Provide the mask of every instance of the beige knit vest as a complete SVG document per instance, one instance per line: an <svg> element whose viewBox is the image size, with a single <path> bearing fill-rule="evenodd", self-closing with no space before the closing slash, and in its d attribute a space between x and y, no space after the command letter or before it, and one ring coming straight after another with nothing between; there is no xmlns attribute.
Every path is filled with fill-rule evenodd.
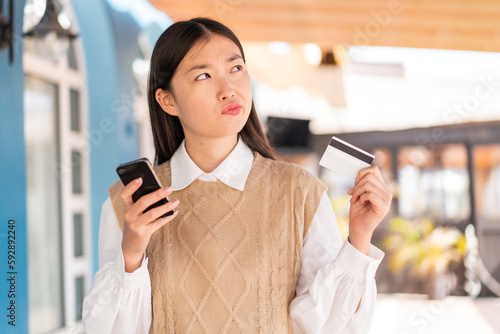
<svg viewBox="0 0 500 334"><path fill-rule="evenodd" d="M196 180L186 188L173 193L169 199L180 199L178 216L152 236L146 252L148 257L152 291L153 333L292 333L288 315L288 306L293 298L301 264L302 244L325 188L320 181L297 165L269 160L257 154L243 192L233 189L220 182L205 182ZM123 227L123 207L119 194L123 186L119 180L109 190L119 225ZM170 164L168 162L154 168L163 185L170 184Z"/></svg>

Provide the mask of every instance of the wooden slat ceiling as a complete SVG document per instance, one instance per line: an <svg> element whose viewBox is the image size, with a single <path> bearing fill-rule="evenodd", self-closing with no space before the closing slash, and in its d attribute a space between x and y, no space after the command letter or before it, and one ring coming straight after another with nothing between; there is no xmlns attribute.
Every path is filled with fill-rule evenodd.
<svg viewBox="0 0 500 334"><path fill-rule="evenodd" d="M198 16L209 17L220 21L229 26L241 40L258 41L286 41L292 43L302 43L313 42L325 49L338 45L349 46L366 45L450 49L500 52L500 0L305 0L149 0L152 5L163 11L174 21L187 19Z"/></svg>

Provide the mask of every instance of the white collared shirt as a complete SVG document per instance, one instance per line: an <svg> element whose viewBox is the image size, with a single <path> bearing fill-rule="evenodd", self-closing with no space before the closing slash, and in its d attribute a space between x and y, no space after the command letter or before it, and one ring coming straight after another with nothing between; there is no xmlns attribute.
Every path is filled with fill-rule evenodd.
<svg viewBox="0 0 500 334"><path fill-rule="evenodd" d="M382 251L371 245L368 256L358 251L348 242L342 242L330 201L325 192L303 242L302 263L296 290L296 295L289 307L290 320L295 334L306 333L367 333L372 319L376 295L375 273L384 255ZM103 203L99 236L99 269L95 276L91 292L84 300L83 313L83 321L87 334L100 333L149 333L152 318L151 305L151 286L146 257L139 269L132 273L125 273L121 244L122 233L120 229L109 198ZM174 191L185 188L196 179L208 182L219 180L232 188L243 191L254 160L254 154L243 141L239 140L236 146L226 159L211 173L205 173L193 162L186 150L183 142L171 158L171 186ZM360 300L361 304L359 311L355 312Z"/></svg>
<svg viewBox="0 0 500 334"><path fill-rule="evenodd" d="M238 190L243 191L248 176L252 167L254 160L254 156L252 152L244 142L243 140L238 140L238 143L228 156L215 170L210 173L203 172L192 160L186 150L184 140L174 154L170 162L172 179L171 182L171 187L173 191L181 190L188 186L196 179L209 182L219 180L230 187Z"/></svg>

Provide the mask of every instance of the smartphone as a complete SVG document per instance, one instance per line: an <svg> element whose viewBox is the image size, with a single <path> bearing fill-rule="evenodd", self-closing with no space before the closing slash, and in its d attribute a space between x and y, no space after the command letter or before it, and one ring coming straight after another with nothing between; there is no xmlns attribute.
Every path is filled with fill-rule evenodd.
<svg viewBox="0 0 500 334"><path fill-rule="evenodd" d="M139 189L135 191L132 197L134 203L141 197L157 190L162 187L154 171L150 162L147 158L141 158L125 163L121 164L116 168L117 173L125 186L132 181L140 177L142 178L143 182ZM168 202L168 198L165 197L147 208L142 212L144 213L152 209ZM160 217L165 217L173 214L173 211L169 211Z"/></svg>

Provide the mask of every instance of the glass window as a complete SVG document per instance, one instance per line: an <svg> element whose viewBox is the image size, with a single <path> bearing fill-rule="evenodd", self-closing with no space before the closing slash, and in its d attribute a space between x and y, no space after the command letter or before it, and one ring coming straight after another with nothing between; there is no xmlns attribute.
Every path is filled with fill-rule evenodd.
<svg viewBox="0 0 500 334"><path fill-rule="evenodd" d="M71 154L72 174L72 190L74 194L78 194L82 193L82 158L80 152L72 150Z"/></svg>
<svg viewBox="0 0 500 334"><path fill-rule="evenodd" d="M78 131L78 133L81 129L80 118L80 97L79 92L71 88L70 93L70 116L71 130L74 131Z"/></svg>
<svg viewBox="0 0 500 334"><path fill-rule="evenodd" d="M477 211L477 215L478 219L486 221L500 220L500 144L495 144L493 145L488 145L476 146L474 149L474 163L475 173L474 177L475 183L475 200Z"/></svg>
<svg viewBox="0 0 500 334"><path fill-rule="evenodd" d="M84 56L84 47L81 37L70 41L66 38L59 40L54 32L41 39L33 38L23 39L25 58L23 67L26 74L25 117L28 173L29 277L29 302L30 334L74 332L73 326L81 316L81 304L92 274L92 258L84 243L90 239L89 230L85 225L90 223L87 213L91 211L90 204L88 158L81 149L80 144L88 140L87 135L89 131L87 127L88 112L85 101L86 81L84 70L80 61ZM26 0L24 10L23 31L28 31L39 22L45 11L45 1ZM71 1L55 1L59 14L58 19L64 27L76 31L77 21ZM63 237L63 231L73 231L69 238Z"/></svg>
<svg viewBox="0 0 500 334"><path fill-rule="evenodd" d="M395 159L393 156L393 151L385 148L379 148L372 151L372 152L375 157L373 164L374 164L379 168L383 178L390 192L394 195L397 191L397 180L396 180L393 172L393 168L392 164ZM394 210L394 205L391 206L391 211ZM391 212L388 216L392 216Z"/></svg>
<svg viewBox="0 0 500 334"><path fill-rule="evenodd" d="M83 216L81 213L77 213L73 215L73 222L74 244L74 257L78 257L84 255L83 252Z"/></svg>
<svg viewBox="0 0 500 334"><path fill-rule="evenodd" d="M25 82L24 102L25 106L25 131L27 166L27 207L29 254L29 301L30 327L33 333L45 333L61 327L63 323L63 312L62 271L61 256L62 252L60 239L61 223L60 213L61 209L59 179L59 175L53 167L58 158L58 104L58 86L48 82L27 76Z"/></svg>
<svg viewBox="0 0 500 334"><path fill-rule="evenodd" d="M469 181L467 167L467 153L464 145L458 144L456 145L445 145L435 146L432 150L422 146L402 147L399 153L399 173L398 177L399 183L399 214L406 218L413 218L426 217L441 222L458 222L470 218Z"/></svg>
<svg viewBox="0 0 500 334"><path fill-rule="evenodd" d="M498 247L500 239L500 144L492 144L488 145L481 145L475 146L473 151L474 165L475 198L476 210L476 231L478 236L479 242L480 255L485 267L493 276L498 281L500 281L500 260L498 256Z"/></svg>
<svg viewBox="0 0 500 334"><path fill-rule="evenodd" d="M377 167L378 166L385 181L388 185L394 183L394 176L392 173L392 164L393 158L389 149L382 148L373 150L373 155L375 156L374 163Z"/></svg>
<svg viewBox="0 0 500 334"><path fill-rule="evenodd" d="M85 294L85 281L83 276L80 276L75 278L75 304L76 316L76 320L81 320L82 318L82 313L83 301Z"/></svg>
<svg viewBox="0 0 500 334"><path fill-rule="evenodd" d="M73 41L70 41L67 54L68 67L75 70L78 70L76 56L74 45Z"/></svg>

